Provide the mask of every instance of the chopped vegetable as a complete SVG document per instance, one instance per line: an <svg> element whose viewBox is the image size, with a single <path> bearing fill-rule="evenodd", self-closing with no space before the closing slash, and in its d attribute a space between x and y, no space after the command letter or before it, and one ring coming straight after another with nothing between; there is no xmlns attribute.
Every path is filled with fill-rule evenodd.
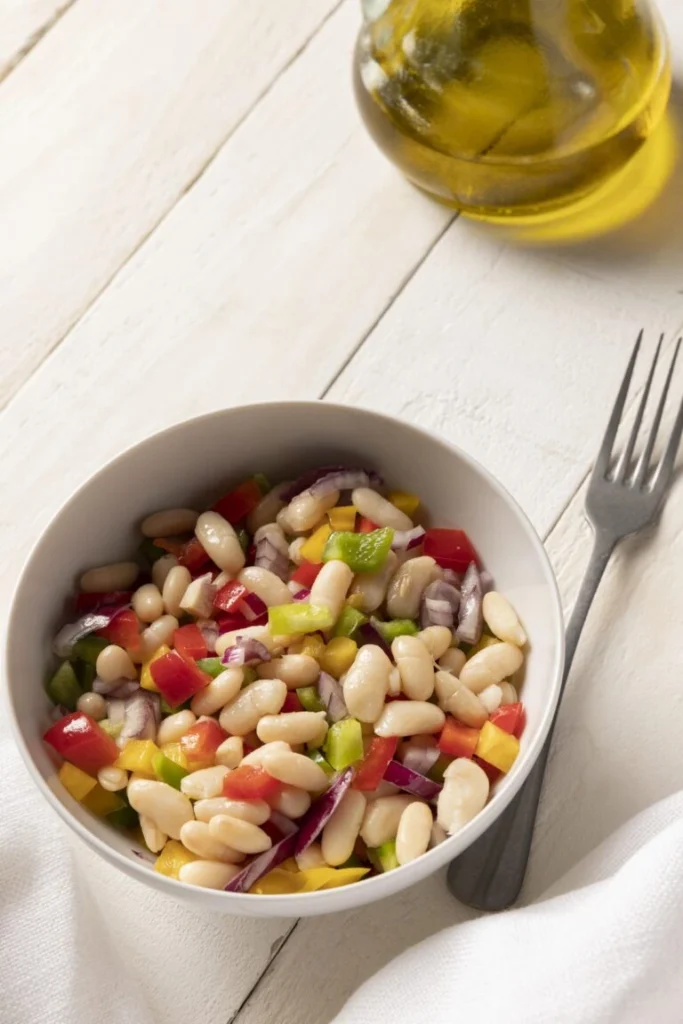
<svg viewBox="0 0 683 1024"><path fill-rule="evenodd" d="M113 764L119 753L116 743L99 726L96 721L86 714L77 711L63 717L46 731L43 738L60 756L85 772L95 773L102 767Z"/></svg>
<svg viewBox="0 0 683 1024"><path fill-rule="evenodd" d="M422 595L421 604L421 625L423 629L433 625L443 626L453 629L460 602L460 593L453 585L440 580L436 580L429 584Z"/></svg>
<svg viewBox="0 0 683 1024"><path fill-rule="evenodd" d="M116 767L152 777L156 774L154 763L155 757L161 753L156 744L150 740L131 739L125 745L121 751L115 763Z"/></svg>
<svg viewBox="0 0 683 1024"><path fill-rule="evenodd" d="M358 519L356 526L356 532L361 533L361 534L374 532L378 530L379 526L371 520L366 517L360 516Z"/></svg>
<svg viewBox="0 0 683 1024"><path fill-rule="evenodd" d="M80 660L94 666L100 653L112 642L99 636L90 635L76 642L72 649L71 658Z"/></svg>
<svg viewBox="0 0 683 1024"><path fill-rule="evenodd" d="M98 630L98 636L105 638L108 643L120 646L130 651L137 651L140 643L140 624L135 612L131 609L126 608L119 613L105 628ZM85 657L80 653L74 652L79 657Z"/></svg>
<svg viewBox="0 0 683 1024"><path fill-rule="evenodd" d="M213 764L216 750L228 735L214 719L206 718L198 721L182 735L179 741L187 762L195 769L201 764Z"/></svg>
<svg viewBox="0 0 683 1024"><path fill-rule="evenodd" d="M461 585L461 597L458 618L458 626L456 637L457 641L475 645L481 637L483 625L483 613L482 609L483 595L479 572L475 563L471 561Z"/></svg>
<svg viewBox="0 0 683 1024"><path fill-rule="evenodd" d="M335 678L322 670L318 679L318 691L321 700L327 710L328 718L330 721L335 722L342 720L349 714L344 699L342 686Z"/></svg>
<svg viewBox="0 0 683 1024"><path fill-rule="evenodd" d="M273 488L267 476L260 472L254 474L253 478L260 490L263 497L267 493Z"/></svg>
<svg viewBox="0 0 683 1024"><path fill-rule="evenodd" d="M168 759L185 770L189 770L189 763L186 757L180 742L170 742L162 745L160 749L162 754Z"/></svg>
<svg viewBox="0 0 683 1024"><path fill-rule="evenodd" d="M335 679L339 679L343 674L349 670L355 659L358 649L357 643L348 637L341 636L330 640L319 660L322 670L332 675Z"/></svg>
<svg viewBox="0 0 683 1024"><path fill-rule="evenodd" d="M272 869L254 882L248 890L250 894L265 895L281 895L298 893L304 891L306 884L303 872L292 872L280 866Z"/></svg>
<svg viewBox="0 0 683 1024"><path fill-rule="evenodd" d="M97 612L88 612L75 622L66 624L58 633L53 642L53 649L59 658L67 658L72 656L76 644L86 638L95 631L109 625L115 615L120 614L120 609L104 609Z"/></svg>
<svg viewBox="0 0 683 1024"><path fill-rule="evenodd" d="M180 790L180 781L189 773L186 769L165 755L162 751L158 751L152 759L153 770L158 779L176 789Z"/></svg>
<svg viewBox="0 0 683 1024"><path fill-rule="evenodd" d="M370 624L383 640L387 647L390 647L393 640L402 635L416 635L419 631L417 623L410 619L395 619L387 621L383 621L371 615Z"/></svg>
<svg viewBox="0 0 683 1024"><path fill-rule="evenodd" d="M246 517L260 502L263 496L260 486L256 479L252 478L241 484L222 498L212 507L212 511L216 512L234 526Z"/></svg>
<svg viewBox="0 0 683 1024"><path fill-rule="evenodd" d="M80 802L86 797L97 784L96 779L79 768L65 761L60 768L58 775L60 781L74 799Z"/></svg>
<svg viewBox="0 0 683 1024"><path fill-rule="evenodd" d="M323 639L319 634L315 634L304 637L301 643L301 648L300 652L318 660L324 651L326 645Z"/></svg>
<svg viewBox="0 0 683 1024"><path fill-rule="evenodd" d="M387 872L396 869L399 865L396 854L396 840L392 839L378 847L375 852L379 863L383 872Z"/></svg>
<svg viewBox="0 0 683 1024"><path fill-rule="evenodd" d="M180 565L185 566L193 576L210 563L211 559L197 538L194 537L183 545L177 556Z"/></svg>
<svg viewBox="0 0 683 1024"><path fill-rule="evenodd" d="M466 726L457 721L451 716L447 714L444 726L438 741L438 747L445 754L452 758L461 757L471 758L475 751L479 740L480 730Z"/></svg>
<svg viewBox="0 0 683 1024"><path fill-rule="evenodd" d="M250 538L249 534L246 529L242 528L237 531L237 535L240 545L245 553L248 551L250 544Z"/></svg>
<svg viewBox="0 0 683 1024"><path fill-rule="evenodd" d="M174 840L168 840L153 866L155 871L166 876L177 880L179 877L179 872L181 867L196 860L198 858L186 849L181 842Z"/></svg>
<svg viewBox="0 0 683 1024"><path fill-rule="evenodd" d="M402 759L403 764L424 776L428 776L440 756L440 752L438 747L428 747L416 746L410 748L404 755Z"/></svg>
<svg viewBox="0 0 683 1024"><path fill-rule="evenodd" d="M172 651L150 664L150 671L153 679L159 691L171 707L176 707L191 697L210 682L212 678L181 656L177 651Z"/></svg>
<svg viewBox="0 0 683 1024"><path fill-rule="evenodd" d="M374 791L383 779L388 766L394 756L398 743L398 737L385 738L376 736L372 739L361 764L356 767L352 787L362 791Z"/></svg>
<svg viewBox="0 0 683 1024"><path fill-rule="evenodd" d="M406 551L414 548L422 544L426 532L422 526L416 526L409 530L401 531L395 529L391 547L393 551Z"/></svg>
<svg viewBox="0 0 683 1024"><path fill-rule="evenodd" d="M270 632L275 636L302 633L308 633L331 628L334 624L335 619L330 609L324 606L316 606L306 603L290 604L269 607L268 620Z"/></svg>
<svg viewBox="0 0 683 1024"><path fill-rule="evenodd" d="M113 607L117 609L122 609L129 606L133 595L133 591L112 591L91 593L83 592L76 596L75 605L76 611L81 614L103 610L111 611Z"/></svg>
<svg viewBox="0 0 683 1024"><path fill-rule="evenodd" d="M226 891L233 892L246 892L265 874L276 867L284 861L293 856L297 840L297 832L293 831L271 847L268 851L256 857L237 875L226 885Z"/></svg>
<svg viewBox="0 0 683 1024"><path fill-rule="evenodd" d="M208 653L207 646L202 633L196 623L191 623L178 628L174 632L173 641L173 645L176 651L184 657L195 661L206 657Z"/></svg>
<svg viewBox="0 0 683 1024"><path fill-rule="evenodd" d="M418 496L410 493L398 490L390 492L387 497L390 502L407 516L412 519L416 512L420 504L420 500Z"/></svg>
<svg viewBox="0 0 683 1024"><path fill-rule="evenodd" d="M212 678L215 678L225 670L225 666L219 657L210 657L208 658L199 659L196 663L198 669Z"/></svg>
<svg viewBox="0 0 683 1024"><path fill-rule="evenodd" d="M300 550L300 557L309 563L317 564L322 562L324 550L332 532L329 522L321 526L305 541Z"/></svg>
<svg viewBox="0 0 683 1024"><path fill-rule="evenodd" d="M320 749L315 749L308 751L307 756L322 768L326 774L330 775L334 774L335 770L324 756Z"/></svg>
<svg viewBox="0 0 683 1024"><path fill-rule="evenodd" d="M257 766L249 765L241 765L226 775L223 786L223 795L231 799L240 800L259 799L266 800L276 798L281 791L283 785L271 776L263 769Z"/></svg>
<svg viewBox="0 0 683 1024"><path fill-rule="evenodd" d="M368 618L363 612L353 607L349 603L345 604L334 628L333 633L333 637L352 637L356 630L367 622Z"/></svg>
<svg viewBox="0 0 683 1024"><path fill-rule="evenodd" d="M344 886L360 880L371 870L367 867L332 868L326 867L311 868L294 873L280 867L272 870L251 886L248 892L258 894L286 894L312 892Z"/></svg>
<svg viewBox="0 0 683 1024"><path fill-rule="evenodd" d="M298 688L296 692L303 710L311 712L317 712L327 710L320 697L317 688L313 686Z"/></svg>
<svg viewBox="0 0 683 1024"><path fill-rule="evenodd" d="M519 740L488 720L482 727L476 750L477 757L506 773L512 767L519 751Z"/></svg>
<svg viewBox="0 0 683 1024"><path fill-rule="evenodd" d="M482 650L488 647L493 646L502 642L497 638L483 632L478 642L470 647L468 653L468 658L473 656Z"/></svg>
<svg viewBox="0 0 683 1024"><path fill-rule="evenodd" d="M76 704L82 692L73 665L68 661L64 661L48 682L46 688L48 695L54 704L60 705L72 711L76 709Z"/></svg>
<svg viewBox="0 0 683 1024"><path fill-rule="evenodd" d="M315 564L303 561L291 575L291 582L299 583L304 588L310 589L322 568L322 560Z"/></svg>
<svg viewBox="0 0 683 1024"><path fill-rule="evenodd" d="M125 801L123 806L114 810L109 812L106 816L108 822L115 828L126 831L133 831L139 824L138 814Z"/></svg>
<svg viewBox="0 0 683 1024"><path fill-rule="evenodd" d="M340 560L344 562L355 572L376 572L384 565L393 539L393 530L386 528L382 528L369 533L357 533L339 532L331 534L325 546L322 557L324 562L335 560Z"/></svg>
<svg viewBox="0 0 683 1024"><path fill-rule="evenodd" d="M486 774L491 784L497 781L503 773L497 768L480 758L475 754L472 759Z"/></svg>
<svg viewBox="0 0 683 1024"><path fill-rule="evenodd" d="M267 662L271 660L270 653L265 645L253 637L249 636L237 636L235 643L224 651L221 660L223 665L243 665Z"/></svg>
<svg viewBox="0 0 683 1024"><path fill-rule="evenodd" d="M148 691L155 692L159 692L151 672L151 665L156 661L170 653L171 648L163 643L155 652L142 666L140 677L140 687Z"/></svg>
<svg viewBox="0 0 683 1024"><path fill-rule="evenodd" d="M500 707L490 715L490 719L491 723L508 733L518 738L520 737L524 727L525 721L525 715L523 705L519 702Z"/></svg>
<svg viewBox="0 0 683 1024"><path fill-rule="evenodd" d="M98 782L94 787L81 802L84 807L97 816L101 818L108 817L114 813L122 810L129 805L116 793L105 790Z"/></svg>
<svg viewBox="0 0 683 1024"><path fill-rule="evenodd" d="M436 782L442 783L444 778L444 773L448 766L452 761L452 757L445 755L440 755L435 763L428 773L429 778Z"/></svg>
<svg viewBox="0 0 683 1024"><path fill-rule="evenodd" d="M142 561L150 568L156 561L166 553L163 548L155 544L153 540L145 538L138 547L138 552Z"/></svg>
<svg viewBox="0 0 683 1024"><path fill-rule="evenodd" d="M316 839L335 810L351 783L353 776L353 769L349 767L343 771L332 783L329 789L318 798L306 814L302 821L297 835L293 853L299 855ZM288 857L292 853L287 853Z"/></svg>
<svg viewBox="0 0 683 1024"><path fill-rule="evenodd" d="M327 761L336 770L343 770L358 761L362 760L364 754L362 730L360 722L354 718L346 718L331 725L328 731L323 748Z"/></svg>
<svg viewBox="0 0 683 1024"><path fill-rule="evenodd" d="M405 791L428 800L434 799L441 790L442 786L398 761L392 760L388 765L384 775L385 780Z"/></svg>
<svg viewBox="0 0 683 1024"><path fill-rule="evenodd" d="M464 573L472 561L478 566L480 562L479 556L465 532L461 530L436 528L427 530L424 542L424 553L434 558L437 563L443 568L449 568L458 573Z"/></svg>
<svg viewBox="0 0 683 1024"><path fill-rule="evenodd" d="M283 705L280 710L281 714L297 712L304 710L300 701L298 691L288 691Z"/></svg>
<svg viewBox="0 0 683 1024"><path fill-rule="evenodd" d="M214 597L213 602L214 607L228 613L239 610L243 600L246 596L248 592L247 588L236 580L232 580L227 583L218 590Z"/></svg>
<svg viewBox="0 0 683 1024"><path fill-rule="evenodd" d="M338 506L332 509L328 512L328 516L331 528L334 531L340 532L347 531L354 531L355 526L356 512L355 506Z"/></svg>

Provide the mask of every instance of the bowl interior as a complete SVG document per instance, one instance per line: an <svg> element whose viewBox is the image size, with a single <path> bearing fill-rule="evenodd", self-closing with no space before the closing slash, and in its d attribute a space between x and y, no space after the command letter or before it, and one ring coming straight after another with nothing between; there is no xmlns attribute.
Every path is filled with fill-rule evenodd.
<svg viewBox="0 0 683 1024"><path fill-rule="evenodd" d="M358 905L401 889L435 870L469 845L497 816L521 784L542 745L557 701L563 654L562 615L554 579L540 541L515 503L491 477L469 458L438 439L404 423L363 410L324 403L276 403L221 411L180 425L151 438L120 456L84 485L55 517L29 558L15 598L7 634L7 689L20 745L35 780L56 809L87 842L122 869L169 892L231 912L275 916L326 912ZM302 896L258 897L213 892L181 885L152 872L127 839L88 814L61 789L54 762L40 738L49 721L50 706L43 689L47 666L52 664L51 640L63 620L64 600L72 591L77 575L86 568L129 557L139 542L138 522L151 511L176 506L203 507L242 478L260 470L274 481L290 478L311 466L338 462L377 468L389 485L420 494L432 525L461 527L468 532L500 590L510 598L525 625L530 641L523 691L528 720L518 760L485 810L463 831L412 864L381 877L345 888Z"/></svg>

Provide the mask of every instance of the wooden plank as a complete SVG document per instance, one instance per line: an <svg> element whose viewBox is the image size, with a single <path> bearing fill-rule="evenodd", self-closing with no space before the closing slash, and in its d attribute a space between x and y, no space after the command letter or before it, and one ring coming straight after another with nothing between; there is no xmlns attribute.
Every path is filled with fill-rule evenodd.
<svg viewBox="0 0 683 1024"><path fill-rule="evenodd" d="M75 0L3 0L0 10L0 82L41 39L72 4Z"/></svg>
<svg viewBox="0 0 683 1024"><path fill-rule="evenodd" d="M74 324L115 273L190 186L254 103L335 6L339 0L283 0L275 6L268 0L202 0L201 13L188 0L79 0L5 82L0 93L0 136L4 148L0 169L0 204L5 212L0 240L0 305L4 311L0 348L0 407L5 403Z"/></svg>

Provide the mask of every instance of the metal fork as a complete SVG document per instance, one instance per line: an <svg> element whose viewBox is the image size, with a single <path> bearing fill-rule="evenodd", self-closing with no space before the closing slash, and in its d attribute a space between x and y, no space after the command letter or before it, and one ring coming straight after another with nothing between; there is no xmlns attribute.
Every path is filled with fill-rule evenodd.
<svg viewBox="0 0 683 1024"><path fill-rule="evenodd" d="M670 484L683 428L683 402L680 407L663 455L656 466L651 465L653 452L682 339L678 339L650 431L640 458L633 467L633 453L642 422L664 336L659 341L628 440L614 464L614 445L643 335L641 330L626 370L590 480L585 505L585 514L594 531L594 547L566 630L566 657L560 695L561 699L586 617L613 550L621 539L642 529L654 520L661 508ZM503 910L515 902L523 884L550 746L559 708L559 702L545 746L520 791L496 822L467 850L449 865L448 886L453 895L466 905L489 911Z"/></svg>

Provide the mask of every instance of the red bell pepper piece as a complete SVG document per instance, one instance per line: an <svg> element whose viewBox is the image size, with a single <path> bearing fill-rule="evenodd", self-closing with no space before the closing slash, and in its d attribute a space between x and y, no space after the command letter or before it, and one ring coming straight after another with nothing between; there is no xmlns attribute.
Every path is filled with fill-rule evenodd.
<svg viewBox="0 0 683 1024"><path fill-rule="evenodd" d="M395 753L398 743L398 737L381 738L376 736L372 740L363 760L356 769L352 783L352 788L359 790L370 791L375 790L383 778L388 765Z"/></svg>
<svg viewBox="0 0 683 1024"><path fill-rule="evenodd" d="M272 777L262 768L250 765L242 765L228 773L225 778L223 786L223 795L231 799L239 800L260 799L265 800L274 799L282 789L282 783Z"/></svg>
<svg viewBox="0 0 683 1024"><path fill-rule="evenodd" d="M215 617L220 633L230 632L252 626L266 624L268 620L267 611L262 615L252 620L248 620L243 614L230 614L218 613Z"/></svg>
<svg viewBox="0 0 683 1024"><path fill-rule="evenodd" d="M189 661L176 651L172 651L151 662L150 671L157 688L170 706L175 707L186 701L211 681L211 676L201 671L194 663Z"/></svg>
<svg viewBox="0 0 683 1024"><path fill-rule="evenodd" d="M423 546L424 554L433 557L442 568L449 568L459 573L464 573L472 561L480 566L480 558L465 532L461 530L437 528L426 530Z"/></svg>
<svg viewBox="0 0 683 1024"><path fill-rule="evenodd" d="M304 561L296 569L291 576L291 580L296 582L309 589L311 588L323 566L322 562L316 564Z"/></svg>
<svg viewBox="0 0 683 1024"><path fill-rule="evenodd" d="M288 691L283 705L281 709L281 713L298 712L303 710L301 703L295 691Z"/></svg>
<svg viewBox="0 0 683 1024"><path fill-rule="evenodd" d="M75 605L76 611L82 614L99 609L119 605L124 605L130 603L133 595L133 591L111 591L113 592L91 593L79 593L76 598Z"/></svg>
<svg viewBox="0 0 683 1024"><path fill-rule="evenodd" d="M526 719L524 708L522 702L516 702L499 708L490 715L490 721L506 732L519 738L523 730Z"/></svg>
<svg viewBox="0 0 683 1024"><path fill-rule="evenodd" d="M173 645L176 651L184 657L192 660L196 660L207 657L208 653L208 649L203 636L198 626L194 623L190 623L175 630L173 638Z"/></svg>
<svg viewBox="0 0 683 1024"><path fill-rule="evenodd" d="M43 738L63 758L87 773L94 774L101 768L113 764L120 752L114 740L89 716L81 712L74 712L63 717L47 730Z"/></svg>
<svg viewBox="0 0 683 1024"><path fill-rule="evenodd" d="M489 779L490 783L494 783L503 774L499 769L485 761L478 756L474 755L472 759L485 772Z"/></svg>
<svg viewBox="0 0 683 1024"><path fill-rule="evenodd" d="M367 517L359 516L357 519L355 532L360 533L369 533L379 529L380 527Z"/></svg>
<svg viewBox="0 0 683 1024"><path fill-rule="evenodd" d="M216 751L228 735L214 719L203 719L190 728L180 739L180 743L188 762L204 762L213 763Z"/></svg>
<svg viewBox="0 0 683 1024"><path fill-rule="evenodd" d="M180 550L177 554L179 564L185 566L190 570L191 574L196 573L211 562L210 556L206 552L197 538L193 538L181 546Z"/></svg>
<svg viewBox="0 0 683 1024"><path fill-rule="evenodd" d="M217 501L212 509L233 525L237 524L249 514L261 501L263 494L260 488L254 479L249 479Z"/></svg>
<svg viewBox="0 0 683 1024"><path fill-rule="evenodd" d="M442 753L454 758L461 757L472 758L479 738L480 730L475 728L468 727L455 720L452 716L448 715L438 741L438 746Z"/></svg>
<svg viewBox="0 0 683 1024"><path fill-rule="evenodd" d="M140 644L140 623L133 609L124 609L105 627L97 631L97 635L106 639L111 643L124 648L130 652L136 653Z"/></svg>
<svg viewBox="0 0 683 1024"><path fill-rule="evenodd" d="M236 581L230 581L220 588L214 598L213 606L223 612L230 613L239 611L239 607L243 599L248 593L247 588L243 585Z"/></svg>

